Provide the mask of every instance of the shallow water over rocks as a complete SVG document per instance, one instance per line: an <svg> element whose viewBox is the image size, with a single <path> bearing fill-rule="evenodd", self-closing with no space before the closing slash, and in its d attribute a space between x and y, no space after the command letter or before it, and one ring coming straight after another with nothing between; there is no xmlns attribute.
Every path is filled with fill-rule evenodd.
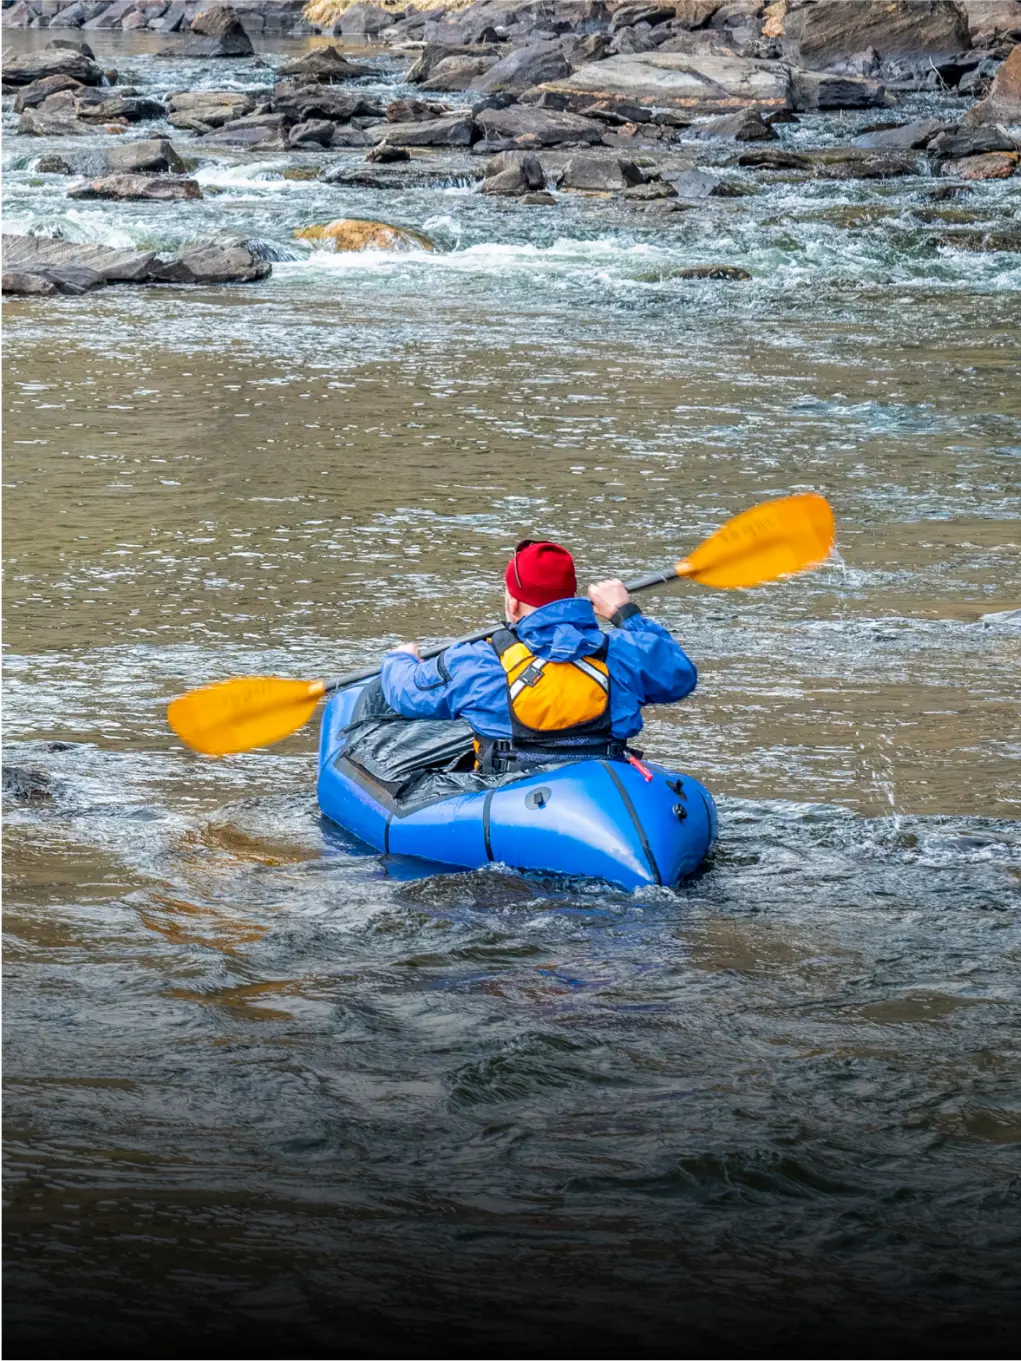
<svg viewBox="0 0 1021 1361"><path fill-rule="evenodd" d="M1021 256L934 246L933 212L991 231L1018 221L1018 180L981 184L950 204L932 203L923 174L881 183L771 181L725 166L754 196L712 200L658 222L614 202L561 195L555 207L521 207L471 192L472 157L447 152L424 163L450 177L402 192L282 178L284 168L338 161L337 153L209 157L194 173L214 193L200 203L72 205L32 158L69 147L8 137L7 228L161 248L222 230L267 243L273 276L246 289L120 289L6 307L6 763L29 773L6 795L8 1328L17 1355L539 1355L566 1349L613 1354L770 1354L1011 1354L1018 1321L1019 1031L1021 524L1017 327ZM651 714L644 745L720 793L722 843L704 873L678 890L637 893L492 871L435 875L370 854L318 819L310 731L268 753L206 763L181 751L165 729L164 702L180 689L231 673L321 674L368 663L396 638L456 636L494 615L504 554L526 532L563 537L587 575L652 570L755 499L811 487L832 499L841 556L809 578L734 596L679 588L648 602L699 663L701 687L687 704ZM435 253L333 255L292 241L292 228L345 215L397 220L434 236ZM235 72L171 70L138 38L122 40L122 81L227 88ZM845 139L867 115L813 117L778 129L791 149ZM748 269L748 282L679 278L679 269L719 261ZM946 105L917 96L917 116Z"/></svg>

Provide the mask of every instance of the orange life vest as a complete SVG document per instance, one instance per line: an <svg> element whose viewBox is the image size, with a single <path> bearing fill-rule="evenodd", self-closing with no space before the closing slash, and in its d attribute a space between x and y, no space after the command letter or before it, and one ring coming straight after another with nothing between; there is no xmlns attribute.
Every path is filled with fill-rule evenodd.
<svg viewBox="0 0 1021 1361"><path fill-rule="evenodd" d="M489 640L506 673L511 740L478 736L476 746L480 766L485 771L557 760L608 754L614 746L611 729L611 680L606 658L610 641L606 636L593 654L562 663L536 656L511 629L503 629Z"/></svg>

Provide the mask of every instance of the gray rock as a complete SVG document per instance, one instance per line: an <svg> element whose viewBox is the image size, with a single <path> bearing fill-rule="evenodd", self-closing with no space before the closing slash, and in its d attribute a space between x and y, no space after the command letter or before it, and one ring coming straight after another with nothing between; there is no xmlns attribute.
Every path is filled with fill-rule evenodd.
<svg viewBox="0 0 1021 1361"><path fill-rule="evenodd" d="M597 143L601 141L605 130L600 122L569 113L517 104L503 109L486 109L476 114L476 123L485 138L490 141L515 140L528 137L530 146L549 146L566 143Z"/></svg>
<svg viewBox="0 0 1021 1361"><path fill-rule="evenodd" d="M688 135L703 139L729 139L743 142L748 141L779 140L777 135L770 124L766 123L758 110L748 109L717 117L689 126Z"/></svg>
<svg viewBox="0 0 1021 1361"><path fill-rule="evenodd" d="M355 3L342 13L334 29L345 36L373 36L392 26L399 15L376 6L365 3Z"/></svg>
<svg viewBox="0 0 1021 1361"><path fill-rule="evenodd" d="M109 148L105 154L106 168L113 174L142 172L183 174L188 167L167 139L147 139L142 141L125 142Z"/></svg>
<svg viewBox="0 0 1021 1361"><path fill-rule="evenodd" d="M659 51L616 57L583 66L569 77L543 85L543 89L609 101L621 99L657 108L682 108L691 113L732 111L736 104L767 110L787 108L790 98L790 75L786 67L730 57Z"/></svg>
<svg viewBox="0 0 1021 1361"><path fill-rule="evenodd" d="M171 112L169 120L174 127L191 126L196 120L208 129L217 128L246 116L254 109L254 100L248 95L241 92L196 91L172 95L169 101Z"/></svg>
<svg viewBox="0 0 1021 1361"><path fill-rule="evenodd" d="M858 76L823 74L794 68L791 72L791 93L792 107L799 111L882 106L888 102L884 86L878 82Z"/></svg>
<svg viewBox="0 0 1021 1361"><path fill-rule="evenodd" d="M474 138L474 125L470 114L455 114L446 117L413 123L385 123L369 130L369 139L374 143L386 141L389 145L411 147L448 146L469 146Z"/></svg>
<svg viewBox="0 0 1021 1361"><path fill-rule="evenodd" d="M676 271L673 277L685 279L702 279L738 281L749 280L753 277L748 271L740 267L724 264L705 264L682 268Z"/></svg>
<svg viewBox="0 0 1021 1361"><path fill-rule="evenodd" d="M677 192L673 185L666 181L659 180L646 183L630 185L623 190L625 199L639 201L651 201L677 197Z"/></svg>
<svg viewBox="0 0 1021 1361"><path fill-rule="evenodd" d="M192 39L180 47L176 46L158 54L163 57L206 58L246 58L254 55L254 50L250 39L242 24L238 12L229 6L215 5L196 14L191 21Z"/></svg>
<svg viewBox="0 0 1021 1361"><path fill-rule="evenodd" d="M271 272L271 264L257 255L247 243L201 243L185 248L174 257L154 259L149 276L156 281L183 283L212 284L251 282L266 278Z"/></svg>
<svg viewBox="0 0 1021 1361"><path fill-rule="evenodd" d="M908 150L925 148L946 126L941 120L931 118L914 120L908 123L882 128L867 130L851 140L853 146L870 149Z"/></svg>
<svg viewBox="0 0 1021 1361"><path fill-rule="evenodd" d="M346 126L335 126L330 145L336 148L361 148L371 146L372 140L367 132L351 124Z"/></svg>
<svg viewBox="0 0 1021 1361"><path fill-rule="evenodd" d="M802 155L777 148L763 148L740 153L737 163L740 167L769 170L813 170L813 164L810 159Z"/></svg>
<svg viewBox="0 0 1021 1361"><path fill-rule="evenodd" d="M54 75L40 79L20 88L13 102L13 111L20 114L27 109L36 107L52 95L65 91L80 91L87 88L78 81L66 75Z"/></svg>
<svg viewBox="0 0 1021 1361"><path fill-rule="evenodd" d="M811 158L815 161L816 176L824 180L884 179L919 173L919 157L906 153L889 153L884 155L863 155L859 158L850 158L835 160Z"/></svg>
<svg viewBox="0 0 1021 1361"><path fill-rule="evenodd" d="M199 200L203 198L200 187L194 179L161 174L152 175L140 174L118 174L98 178L81 185L73 186L68 190L68 197L76 199L98 199L168 201Z"/></svg>
<svg viewBox="0 0 1021 1361"><path fill-rule="evenodd" d="M385 117L388 122L400 123L427 121L444 116L450 112L449 107L422 100L405 98L393 101L385 107Z"/></svg>
<svg viewBox="0 0 1021 1361"><path fill-rule="evenodd" d="M81 28L89 17L85 4L77 0L51 19L49 28Z"/></svg>
<svg viewBox="0 0 1021 1361"><path fill-rule="evenodd" d="M564 165L559 188L593 192L620 192L629 187L643 183L644 177L633 162L613 154L579 153L571 157Z"/></svg>
<svg viewBox="0 0 1021 1361"><path fill-rule="evenodd" d="M494 55L489 56L450 56L438 62L432 69L432 74L420 83L421 90L431 92L462 91L470 87L473 81L490 69L499 59Z"/></svg>
<svg viewBox="0 0 1021 1361"><path fill-rule="evenodd" d="M368 67L348 61L335 46L330 46L317 49L287 64L280 69L280 77L285 78L326 83L338 82L365 76L372 73Z"/></svg>
<svg viewBox="0 0 1021 1361"><path fill-rule="evenodd" d="M496 46L462 45L452 47L445 44L431 42L426 44L405 74L405 82L412 84L420 84L430 79L440 64L457 57L465 57L473 60L490 59L490 64L495 63L503 54Z"/></svg>
<svg viewBox="0 0 1021 1361"><path fill-rule="evenodd" d="M528 152L505 152L493 158L485 166L485 176L481 188L481 193L499 196L520 196L531 191L542 190L545 186L545 174L538 157Z"/></svg>
<svg viewBox="0 0 1021 1361"><path fill-rule="evenodd" d="M538 44L518 49L502 58L474 80L469 88L474 92L519 94L528 89L570 74L571 67L558 47L550 44Z"/></svg>
<svg viewBox="0 0 1021 1361"><path fill-rule="evenodd" d="M288 146L292 148L309 147L322 147L330 144L335 125L329 120L316 119L303 122L291 127L287 137Z"/></svg>
<svg viewBox="0 0 1021 1361"><path fill-rule="evenodd" d="M78 99L75 105L77 117L94 122L124 121L135 122L160 119L166 116L167 110L161 102L149 97L132 95L125 93L112 93L110 97L95 102Z"/></svg>
<svg viewBox="0 0 1021 1361"><path fill-rule="evenodd" d="M804 68L815 70L843 70L859 54L873 47L886 63L897 61L929 70L934 61L961 53L971 46L967 16L956 0L925 0L921 3L891 3L887 0L828 0L822 4L794 6L784 20L784 55Z"/></svg>
<svg viewBox="0 0 1021 1361"><path fill-rule="evenodd" d="M313 83L288 87L286 94L284 85L277 85L273 103L273 111L288 115L298 122L305 122L314 119L327 119L334 122L347 122L356 117L382 117L384 112L382 106L358 92L336 86Z"/></svg>
<svg viewBox="0 0 1021 1361"><path fill-rule="evenodd" d="M677 6L671 5L629 4L625 3L613 11L611 26L613 30L642 23L652 26L657 24L674 20L677 16Z"/></svg>
<svg viewBox="0 0 1021 1361"><path fill-rule="evenodd" d="M673 187L677 197L690 201L698 201L711 197L729 197L727 189L720 177L699 170L677 171L663 171L661 178Z"/></svg>
<svg viewBox="0 0 1021 1361"><path fill-rule="evenodd" d="M60 291L55 282L41 274L5 270L2 275L2 293L26 296L54 296ZM5 767L3 776L5 791L10 771L10 767Z"/></svg>
<svg viewBox="0 0 1021 1361"><path fill-rule="evenodd" d="M86 21L84 27L86 31L120 27L124 18L135 8L135 0L114 0L113 4L108 5L97 15Z"/></svg>
<svg viewBox="0 0 1021 1361"><path fill-rule="evenodd" d="M998 151L1012 151L1017 149L1017 143L1001 129L994 126L966 126L946 129L931 141L927 150L938 157L948 159L956 159Z"/></svg>
<svg viewBox="0 0 1021 1361"><path fill-rule="evenodd" d="M29 109L20 115L17 129L19 134L30 136L83 136L94 130L73 116L48 113L38 109Z"/></svg>
<svg viewBox="0 0 1021 1361"><path fill-rule="evenodd" d="M59 155L48 155L40 157L35 163L33 169L36 173L68 175L75 173L70 163Z"/></svg>
<svg viewBox="0 0 1021 1361"><path fill-rule="evenodd" d="M164 14L157 19L151 20L148 26L153 31L165 33L173 33L179 31L186 16L187 6L182 0L178 0L178 3L171 4Z"/></svg>
<svg viewBox="0 0 1021 1361"><path fill-rule="evenodd" d="M3 84L18 86L27 85L50 76L61 75L70 77L84 85L101 85L104 80L103 72L93 60L75 49L51 47L14 57L5 62L2 69Z"/></svg>

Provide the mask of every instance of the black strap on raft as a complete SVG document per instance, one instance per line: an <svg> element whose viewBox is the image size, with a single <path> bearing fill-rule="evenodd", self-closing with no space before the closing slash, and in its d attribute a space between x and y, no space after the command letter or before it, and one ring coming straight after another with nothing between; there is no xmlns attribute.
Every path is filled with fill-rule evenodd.
<svg viewBox="0 0 1021 1361"><path fill-rule="evenodd" d="M498 739L476 734L478 769L483 775L498 775L511 772L522 773L532 767L595 759L624 760L628 752L625 741L614 739L608 741L588 742L566 739L559 743L552 739L541 746L526 745L511 739Z"/></svg>

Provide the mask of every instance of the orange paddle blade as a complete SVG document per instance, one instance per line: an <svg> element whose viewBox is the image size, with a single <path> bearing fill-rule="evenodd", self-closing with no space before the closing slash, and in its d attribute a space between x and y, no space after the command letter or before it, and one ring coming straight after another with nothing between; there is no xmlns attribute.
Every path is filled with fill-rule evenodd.
<svg viewBox="0 0 1021 1361"><path fill-rule="evenodd" d="M307 722L324 692L324 682L280 679L272 677L247 677L222 681L187 693L171 702L168 708L169 725L187 746L201 753L220 756L271 745L293 733Z"/></svg>
<svg viewBox="0 0 1021 1361"><path fill-rule="evenodd" d="M834 514L825 498L815 493L805 493L762 503L733 517L707 539L687 558L677 564L677 574L717 588L752 587L800 572L823 561L831 552L835 539Z"/></svg>

